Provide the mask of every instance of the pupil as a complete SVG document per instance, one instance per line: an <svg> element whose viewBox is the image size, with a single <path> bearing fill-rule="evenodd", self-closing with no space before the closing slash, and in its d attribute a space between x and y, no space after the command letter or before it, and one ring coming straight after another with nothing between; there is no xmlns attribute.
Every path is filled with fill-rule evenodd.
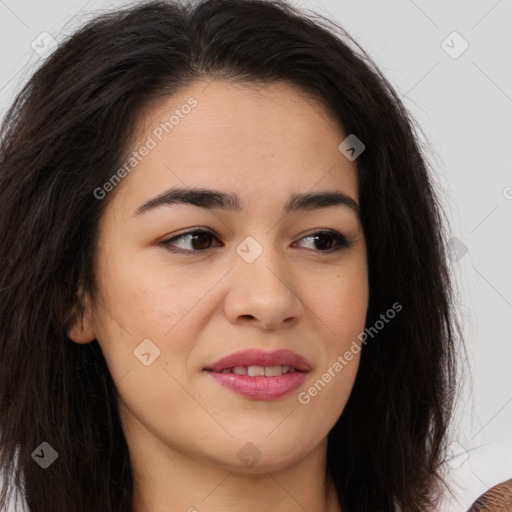
<svg viewBox="0 0 512 512"><path fill-rule="evenodd" d="M330 242L329 237L328 235L316 235L315 238L317 245L320 238L321 241L323 240L324 244L321 243L323 242L320 242L320 249L329 249ZM325 246L326 244L327 246L327 247ZM321 246L324 245L323 247Z"/></svg>
<svg viewBox="0 0 512 512"><path fill-rule="evenodd" d="M199 245L201 245L206 242L207 242L210 235L207 233L199 233L201 234L197 234L193 235L192 243L195 249L206 249L209 247L197 247L196 243L199 239Z"/></svg>

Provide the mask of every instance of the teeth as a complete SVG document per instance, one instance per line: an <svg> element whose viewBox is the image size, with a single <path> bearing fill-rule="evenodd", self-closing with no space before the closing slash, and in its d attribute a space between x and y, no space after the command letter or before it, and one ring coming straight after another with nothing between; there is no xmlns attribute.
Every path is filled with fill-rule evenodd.
<svg viewBox="0 0 512 512"><path fill-rule="evenodd" d="M225 373L231 373L239 375L246 375L251 377L264 376L269 377L273 377L280 376L284 374L296 371L295 368L288 365L262 366L252 365L254 366L242 367L236 367L225 369L220 372Z"/></svg>
<svg viewBox="0 0 512 512"><path fill-rule="evenodd" d="M265 367L261 366L249 366L247 370L247 374L252 377L259 376L265 376Z"/></svg>
<svg viewBox="0 0 512 512"><path fill-rule="evenodd" d="M264 367L264 372L265 376L269 377L279 376L283 374L283 366L281 365L275 365L277 366L272 366Z"/></svg>

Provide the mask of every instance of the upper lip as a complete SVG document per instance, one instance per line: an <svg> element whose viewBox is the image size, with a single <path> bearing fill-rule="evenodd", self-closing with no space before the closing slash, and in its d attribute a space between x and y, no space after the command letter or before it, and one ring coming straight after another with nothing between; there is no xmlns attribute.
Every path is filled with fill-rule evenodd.
<svg viewBox="0 0 512 512"><path fill-rule="evenodd" d="M310 371L311 368L309 362L302 356L289 350L283 349L269 352L257 349L249 349L232 353L203 369L217 372L234 367L263 366L267 366L288 365L293 367L299 371Z"/></svg>

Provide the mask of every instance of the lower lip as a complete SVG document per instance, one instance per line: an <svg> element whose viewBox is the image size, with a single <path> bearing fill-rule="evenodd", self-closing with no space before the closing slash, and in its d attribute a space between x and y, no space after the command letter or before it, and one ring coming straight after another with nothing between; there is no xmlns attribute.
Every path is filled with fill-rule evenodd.
<svg viewBox="0 0 512 512"><path fill-rule="evenodd" d="M307 376L308 372L295 371L276 377L267 377L263 376L257 377L252 377L244 375L207 371L218 383L236 393L247 398L258 400L273 400L278 399L290 393L299 387L303 383Z"/></svg>

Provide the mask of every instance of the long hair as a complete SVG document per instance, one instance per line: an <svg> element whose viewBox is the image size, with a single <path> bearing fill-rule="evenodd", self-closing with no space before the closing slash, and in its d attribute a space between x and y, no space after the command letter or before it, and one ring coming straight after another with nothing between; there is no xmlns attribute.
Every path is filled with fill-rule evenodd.
<svg viewBox="0 0 512 512"><path fill-rule="evenodd" d="M355 134L366 147L356 160L363 228L367 245L370 294L366 326L373 326L395 302L403 309L363 347L357 376L348 404L328 436L327 472L335 483L340 503L347 512L419 511L434 506L444 484L442 465L454 402L458 332L447 258L445 219L426 158L422 155L417 128L395 91L365 52L340 26L318 14L302 12L283 0L204 0L192 3L153 1L98 16L58 46L22 89L2 121L0 146L0 448L3 482L0 509L11 490L21 491L31 512L130 512L133 486L130 459L116 407L115 388L97 341L82 346L68 340L67 330L83 312L81 289L95 297L94 265L99 220L114 191L101 200L94 194L125 160L141 109L200 79L221 79L246 83L285 82L312 95L336 117L345 134ZM42 470L33 454L47 442L58 455L58 462Z"/></svg>

